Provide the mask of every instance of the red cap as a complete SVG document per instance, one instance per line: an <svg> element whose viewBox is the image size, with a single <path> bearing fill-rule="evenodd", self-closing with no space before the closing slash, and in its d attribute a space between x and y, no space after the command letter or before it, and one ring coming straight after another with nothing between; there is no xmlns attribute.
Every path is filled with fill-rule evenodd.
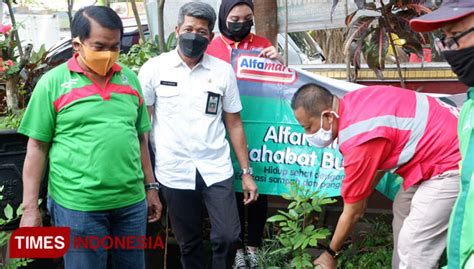
<svg viewBox="0 0 474 269"><path fill-rule="evenodd" d="M436 10L432 12L417 18L410 20L410 26L414 31L421 32L427 32L435 30L442 27L448 22L459 19L474 13L474 0L444 0L441 6Z"/></svg>

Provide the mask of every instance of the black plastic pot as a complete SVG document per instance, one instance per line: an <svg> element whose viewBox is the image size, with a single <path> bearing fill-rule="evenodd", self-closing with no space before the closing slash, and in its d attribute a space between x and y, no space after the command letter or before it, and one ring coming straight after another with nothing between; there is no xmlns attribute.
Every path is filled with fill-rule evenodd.
<svg viewBox="0 0 474 269"><path fill-rule="evenodd" d="M0 209L3 209L8 203L12 206L15 212L22 202L22 173L23 165L26 153L26 149L28 137L18 133L14 130L0 130L0 186L4 186L2 194L3 198L0 202ZM15 230L19 225L19 219L8 224L1 229L5 230ZM0 210L0 218L5 218L3 210Z"/></svg>

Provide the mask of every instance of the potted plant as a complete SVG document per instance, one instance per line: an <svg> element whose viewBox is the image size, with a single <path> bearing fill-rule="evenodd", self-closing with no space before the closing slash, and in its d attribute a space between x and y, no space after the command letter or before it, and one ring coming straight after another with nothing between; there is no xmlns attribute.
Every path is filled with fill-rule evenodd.
<svg viewBox="0 0 474 269"><path fill-rule="evenodd" d="M429 35L415 32L409 27L409 21L413 18L432 11L425 6L425 0L392 0L388 1L376 0L371 1L363 0L355 0L358 9L346 17L347 33L344 49L345 53L349 55L350 64L354 66L356 78L361 64L361 54L363 55L369 68L371 68L379 79L383 79L383 71L385 67L385 60L387 55L391 52L395 61L399 75L402 88L404 88L404 80L400 65L400 53L411 53L423 58L423 45L430 44L431 37ZM359 10L366 11L370 11L369 15L356 16ZM333 0L333 4L332 15L339 0Z"/></svg>
<svg viewBox="0 0 474 269"><path fill-rule="evenodd" d="M316 214L322 212L322 206L337 202L335 199L328 198L316 191L312 191L293 182L290 186L289 194L283 194L282 197L290 202L286 211L278 210L278 214L269 218L267 222L273 223L277 231L275 239L268 242L271 249L267 248L260 249L259 258L260 266L265 268L276 267L281 267L283 263L285 268L313 268L310 248L317 248L320 241L324 241L330 234L329 229L316 226L317 220ZM287 261L275 258L275 254L280 257L286 257ZM264 257L272 257L271 261Z"/></svg>
<svg viewBox="0 0 474 269"><path fill-rule="evenodd" d="M8 256L6 252L7 248L5 248L11 236L11 232L5 231L4 227L13 221L14 221L20 217L22 213L21 207L17 207L16 213L14 209L10 204L6 204L6 205L3 209L3 217L0 217L0 268L8 269L9 268L14 269L20 266L25 266L33 260L29 259L11 259L7 258ZM3 196L4 190L4 186L0 186L0 201L3 201L4 195Z"/></svg>
<svg viewBox="0 0 474 269"><path fill-rule="evenodd" d="M6 116L0 119L0 137L0 163L3 163L0 167L0 173L2 176L0 184L4 186L5 190L4 197L0 202L1 208L5 208L6 205L10 204L17 208L21 202L21 173L22 165L26 149L26 137L23 137L16 133L16 129L19 124L22 113L19 108L19 92L18 88L19 76L22 64L17 49L17 42L13 34L14 28L10 25L5 25L0 28L0 80L5 86L6 105L4 111ZM14 221L4 227L6 229L16 226L19 223Z"/></svg>

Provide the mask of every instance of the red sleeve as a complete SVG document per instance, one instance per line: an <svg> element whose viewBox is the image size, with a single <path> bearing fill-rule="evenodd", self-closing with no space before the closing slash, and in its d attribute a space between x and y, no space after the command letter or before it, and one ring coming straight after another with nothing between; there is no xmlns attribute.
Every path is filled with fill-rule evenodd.
<svg viewBox="0 0 474 269"><path fill-rule="evenodd" d="M372 183L378 169L386 158L387 158L392 149L392 145L390 141L384 138L376 138L362 144L354 148L348 154L344 155L344 167L345 177L342 182L341 196L342 196L345 203L355 203L369 196L373 192Z"/></svg>

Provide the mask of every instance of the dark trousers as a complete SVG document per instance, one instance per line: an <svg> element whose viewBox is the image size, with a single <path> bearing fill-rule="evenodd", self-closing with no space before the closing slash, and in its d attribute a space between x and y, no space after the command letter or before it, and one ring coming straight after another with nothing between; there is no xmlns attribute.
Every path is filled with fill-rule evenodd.
<svg viewBox="0 0 474 269"><path fill-rule="evenodd" d="M204 182L201 175L197 171L196 180L196 190L187 190L173 189L162 185L162 194L167 205L172 228L181 250L181 263L184 269L205 268L205 263L206 259L204 255L202 237L203 208L206 207L211 223L211 242L213 254L212 261L212 268L217 269L221 269L226 268L226 261L228 254L236 248L239 241L240 224L238 216L237 208L233 185L234 177L207 187Z"/></svg>
<svg viewBox="0 0 474 269"><path fill-rule="evenodd" d="M244 242L245 231L247 230L247 245L254 247L261 247L262 241L263 233L267 217L267 208L268 206L267 195L259 195L258 200L255 202L244 207L243 198L244 198L243 193L237 192L236 195L237 202L240 221L241 226L241 230L239 236L242 243L238 248L244 248L243 241ZM245 229L245 220L246 222L245 210L247 207L247 229Z"/></svg>

